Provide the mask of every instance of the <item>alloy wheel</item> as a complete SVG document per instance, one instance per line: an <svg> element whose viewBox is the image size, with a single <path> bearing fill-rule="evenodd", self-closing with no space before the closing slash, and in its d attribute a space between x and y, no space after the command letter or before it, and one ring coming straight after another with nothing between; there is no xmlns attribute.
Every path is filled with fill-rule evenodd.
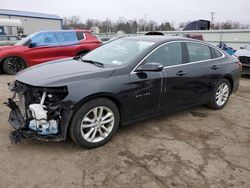
<svg viewBox="0 0 250 188"><path fill-rule="evenodd" d="M6 60L7 62L7 67L9 71L10 72L14 74L15 74L24 69L25 67L24 63L18 58L16 57L10 57Z"/></svg>
<svg viewBox="0 0 250 188"><path fill-rule="evenodd" d="M215 95L216 99L214 100L216 100L216 104L219 106L223 106L226 102L229 96L229 87L227 83L222 83L218 88L216 92L216 97Z"/></svg>
<svg viewBox="0 0 250 188"><path fill-rule="evenodd" d="M86 114L81 123L81 134L84 139L89 142L94 143L99 142L105 139L111 132L114 126L115 121L115 117L113 112L112 111L112 110L107 107L103 106L99 106L92 109Z"/></svg>

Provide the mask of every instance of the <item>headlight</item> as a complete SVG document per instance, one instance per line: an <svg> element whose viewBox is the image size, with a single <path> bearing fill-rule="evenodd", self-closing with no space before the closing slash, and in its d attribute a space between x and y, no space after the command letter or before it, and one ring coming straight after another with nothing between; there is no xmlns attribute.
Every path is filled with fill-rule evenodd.
<svg viewBox="0 0 250 188"><path fill-rule="evenodd" d="M44 92L46 92L46 97L44 103L45 107L47 105L56 104L63 100L68 94L68 92L67 87L58 87L54 88L36 88L37 92L38 94L39 92L39 98L40 100Z"/></svg>

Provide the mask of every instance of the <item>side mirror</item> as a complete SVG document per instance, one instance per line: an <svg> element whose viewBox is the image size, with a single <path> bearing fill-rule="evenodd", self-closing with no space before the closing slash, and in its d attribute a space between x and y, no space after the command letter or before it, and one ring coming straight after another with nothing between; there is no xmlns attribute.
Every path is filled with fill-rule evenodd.
<svg viewBox="0 0 250 188"><path fill-rule="evenodd" d="M36 47L38 45L36 43L32 43L31 40L28 44L28 47L31 48Z"/></svg>
<svg viewBox="0 0 250 188"><path fill-rule="evenodd" d="M163 70L163 65L159 63L149 62L151 63L147 63L140 66L136 69L136 72L150 71L155 72L159 72Z"/></svg>

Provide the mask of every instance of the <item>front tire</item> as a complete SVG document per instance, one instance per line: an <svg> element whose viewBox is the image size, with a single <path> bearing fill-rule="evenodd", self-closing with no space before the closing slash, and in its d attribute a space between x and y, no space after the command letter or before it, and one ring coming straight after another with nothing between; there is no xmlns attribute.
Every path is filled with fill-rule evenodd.
<svg viewBox="0 0 250 188"><path fill-rule="evenodd" d="M13 75L17 74L20 71L26 68L25 62L22 59L18 57L10 57L6 58L3 62L3 70L6 74Z"/></svg>
<svg viewBox="0 0 250 188"><path fill-rule="evenodd" d="M112 137L116 131L119 125L120 120L120 116L119 111L116 105L111 101L105 98L99 98L87 102L76 112L71 122L70 127L70 135L74 142L82 147L87 148L93 148L101 146L107 143Z"/></svg>
<svg viewBox="0 0 250 188"><path fill-rule="evenodd" d="M232 89L230 84L228 80L226 79L222 79L217 83L212 95L210 103L207 105L211 108L216 109L220 109L224 108L224 107L228 101L229 98L231 93L231 89Z"/></svg>

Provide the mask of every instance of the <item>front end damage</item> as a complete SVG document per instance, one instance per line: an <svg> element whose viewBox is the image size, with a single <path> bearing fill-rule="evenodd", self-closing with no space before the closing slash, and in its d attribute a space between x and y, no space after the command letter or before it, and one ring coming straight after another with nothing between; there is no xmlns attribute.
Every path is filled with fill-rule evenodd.
<svg viewBox="0 0 250 188"><path fill-rule="evenodd" d="M9 98L7 102L5 103L11 110L9 117L9 122L15 130L10 132L9 136L12 143L16 143L20 142L23 138L27 138L46 141L60 141L66 139L67 129L72 113L73 103L69 101L62 100L68 95L67 87L52 87L48 88L31 86L17 81L12 82L14 83L8 83L10 91L14 93L12 98Z"/></svg>

